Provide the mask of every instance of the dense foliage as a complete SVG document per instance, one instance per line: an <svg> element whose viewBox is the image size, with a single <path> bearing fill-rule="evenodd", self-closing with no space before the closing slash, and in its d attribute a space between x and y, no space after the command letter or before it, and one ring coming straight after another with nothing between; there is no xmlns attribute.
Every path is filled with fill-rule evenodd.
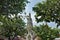
<svg viewBox="0 0 60 40"><path fill-rule="evenodd" d="M0 0L0 16L2 13L2 15L15 14L22 12L25 8L27 2L28 4L28 1L26 0Z"/></svg>
<svg viewBox="0 0 60 40"><path fill-rule="evenodd" d="M35 32L37 35L38 36L41 38L43 39L41 40L53 40L53 39L58 37L59 33L57 36L57 30L58 29L54 28L53 29L47 25L43 25L45 24L38 26L36 26L33 28Z"/></svg>
<svg viewBox="0 0 60 40"><path fill-rule="evenodd" d="M28 2L27 0L0 0L0 35L2 35L9 38L9 40L10 40L10 36L15 36L20 35L20 36L24 35L25 31L24 27L25 25L24 21L19 17L17 17L17 14L23 12L25 8L25 7ZM11 15L12 15L15 14L15 17L13 18L8 16Z"/></svg>
<svg viewBox="0 0 60 40"><path fill-rule="evenodd" d="M0 35L2 35L9 38L9 40L11 36L14 37L18 35L23 36L25 33L25 24L23 20L19 17L15 18L15 17L11 19L12 18L8 18L5 16L0 16L0 24L1 22L0 27Z"/></svg>
<svg viewBox="0 0 60 40"><path fill-rule="evenodd" d="M36 16L35 14L37 22L45 21L48 22L56 22L58 27L60 24L60 0L47 0L41 3L38 3L34 8L33 6L33 10L36 12ZM37 17L41 16L40 17L40 18Z"/></svg>

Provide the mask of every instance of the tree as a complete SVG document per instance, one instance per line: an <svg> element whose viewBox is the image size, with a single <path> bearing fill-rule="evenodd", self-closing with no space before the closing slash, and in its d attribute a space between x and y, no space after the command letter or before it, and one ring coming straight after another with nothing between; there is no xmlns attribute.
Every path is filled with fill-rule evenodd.
<svg viewBox="0 0 60 40"><path fill-rule="evenodd" d="M57 28L60 24L60 0L47 0L41 3L39 3L34 7L33 8L33 9L36 13L35 17L36 17L37 22L45 21L46 22L53 22L57 23ZM41 16L40 17L40 18L37 17Z"/></svg>
<svg viewBox="0 0 60 40"><path fill-rule="evenodd" d="M21 18L17 17L17 14L23 12L25 8L27 2L28 3L28 1L27 0L0 0L0 21L2 23L2 25L0 25L0 29L2 32L1 32L1 35L5 36L9 38L9 40L10 40L10 36L17 36L17 35L21 35L21 36L24 35L25 32L25 28L24 28L25 24ZM15 18L12 18L10 17L10 18L8 17L11 13L12 15L15 14ZM6 16L7 16L7 17ZM11 18L11 19L10 19Z"/></svg>
<svg viewBox="0 0 60 40"><path fill-rule="evenodd" d="M35 26L33 29L37 35L38 36L41 38L43 39L41 40L52 40L57 37L59 37L57 35L57 31L54 27L53 29L47 25L43 25L45 24L39 26Z"/></svg>
<svg viewBox="0 0 60 40"><path fill-rule="evenodd" d="M26 0L0 0L0 15L5 15L12 14L16 14L22 12L25 8L27 2L28 4L28 1Z"/></svg>
<svg viewBox="0 0 60 40"><path fill-rule="evenodd" d="M20 36L24 35L25 31L25 23L24 22L20 17L14 18L10 19L12 18L8 18L5 16L1 16L0 19L0 23L1 21L2 25L0 25L0 31L1 29L0 35L2 35L6 37L8 37L9 40L10 40L11 35L13 37L14 37L18 35L20 35Z"/></svg>
<svg viewBox="0 0 60 40"><path fill-rule="evenodd" d="M17 19L17 14L23 12L25 8L27 2L28 4L28 1L26 0L0 0L0 21L2 24L1 26L0 24L1 27L0 28L2 32L1 35L8 37L9 37L9 40L10 40L10 36L23 35L25 31L24 27L25 25L25 24L22 19L18 17ZM8 16L11 14L15 14L15 18L10 19ZM7 14L7 18L6 16ZM3 17L3 15L4 15L4 16Z"/></svg>

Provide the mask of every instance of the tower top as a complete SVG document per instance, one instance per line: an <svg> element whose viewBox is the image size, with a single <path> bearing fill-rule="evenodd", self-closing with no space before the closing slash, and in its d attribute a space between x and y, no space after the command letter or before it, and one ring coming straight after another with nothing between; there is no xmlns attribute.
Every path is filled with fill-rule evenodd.
<svg viewBox="0 0 60 40"><path fill-rule="evenodd" d="M29 13L29 17L31 17L31 13Z"/></svg>

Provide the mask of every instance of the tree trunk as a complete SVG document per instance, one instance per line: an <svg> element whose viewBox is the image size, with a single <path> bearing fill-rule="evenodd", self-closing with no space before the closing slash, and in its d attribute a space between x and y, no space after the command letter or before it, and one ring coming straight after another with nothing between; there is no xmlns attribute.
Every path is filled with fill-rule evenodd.
<svg viewBox="0 0 60 40"><path fill-rule="evenodd" d="M8 40L11 40L9 35Z"/></svg>

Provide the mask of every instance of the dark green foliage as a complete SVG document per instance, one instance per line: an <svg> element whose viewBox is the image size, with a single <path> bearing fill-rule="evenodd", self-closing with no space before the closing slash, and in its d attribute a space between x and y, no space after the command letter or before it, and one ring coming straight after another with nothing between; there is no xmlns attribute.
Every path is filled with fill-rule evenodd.
<svg viewBox="0 0 60 40"><path fill-rule="evenodd" d="M25 27L24 29L25 24L21 18L17 17L18 12L19 13L23 12L25 8L25 7L28 2L27 0L0 0L0 21L2 24L3 25L0 24L0 29L2 32L0 34L1 35L8 37L9 37L9 40L10 40L10 35L11 36L13 36L22 35L20 36L24 35L25 31ZM16 16L15 18L11 18L11 20L8 16L11 14L17 14L15 16ZM7 16L6 17L6 15L7 15Z"/></svg>
<svg viewBox="0 0 60 40"><path fill-rule="evenodd" d="M0 16L2 13L2 15L15 14L22 12L25 8L27 2L28 4L28 1L26 0L0 0Z"/></svg>
<svg viewBox="0 0 60 40"><path fill-rule="evenodd" d="M57 36L57 32L56 28L53 28L53 29L47 25L42 25L38 26L35 26L33 29L37 35L38 36L42 38L42 40L54 40L52 39L59 37Z"/></svg>
<svg viewBox="0 0 60 40"><path fill-rule="evenodd" d="M0 35L2 35L6 37L10 37L10 36L14 37L18 35L22 36L23 35L24 35L26 31L25 26L25 24L23 20L19 17L15 18L15 17L11 19L6 17L7 16L0 16L1 20L0 18L0 22L4 23L1 25L0 26L0 31L1 29Z"/></svg>
<svg viewBox="0 0 60 40"><path fill-rule="evenodd" d="M46 0L45 2L39 3L34 7L33 8L33 9L36 13L35 17L36 17L37 22L45 21L48 22L55 22L59 25L56 26L59 26L60 24L60 0ZM37 17L39 17L40 16L42 17L38 19Z"/></svg>

